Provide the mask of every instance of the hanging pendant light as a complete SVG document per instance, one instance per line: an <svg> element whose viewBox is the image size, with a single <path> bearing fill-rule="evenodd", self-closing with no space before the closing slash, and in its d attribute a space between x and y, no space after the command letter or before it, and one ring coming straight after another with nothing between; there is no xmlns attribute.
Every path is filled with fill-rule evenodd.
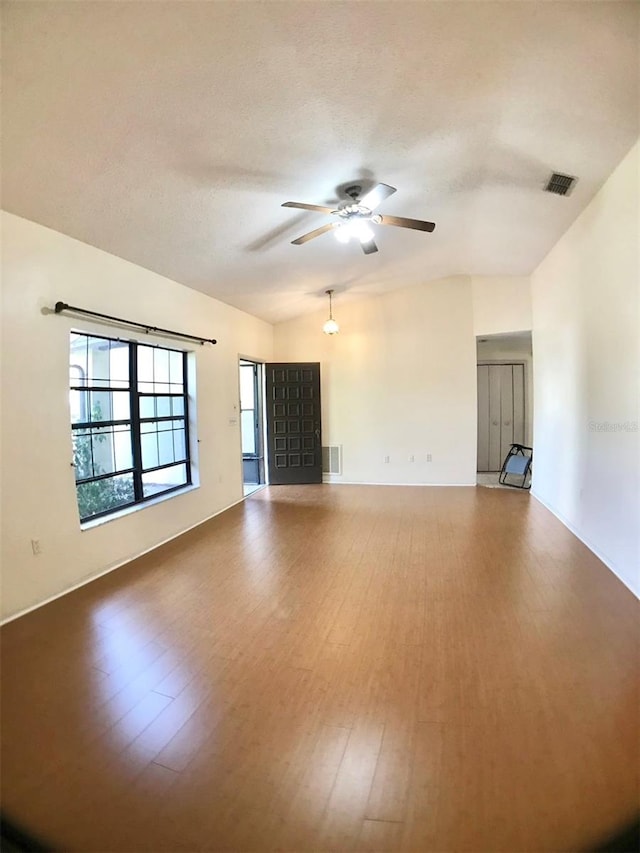
<svg viewBox="0 0 640 853"><path fill-rule="evenodd" d="M323 332L328 335L336 335L339 331L339 326L332 316L332 295L334 291L330 289L326 291L329 297L329 317L326 321L323 326Z"/></svg>

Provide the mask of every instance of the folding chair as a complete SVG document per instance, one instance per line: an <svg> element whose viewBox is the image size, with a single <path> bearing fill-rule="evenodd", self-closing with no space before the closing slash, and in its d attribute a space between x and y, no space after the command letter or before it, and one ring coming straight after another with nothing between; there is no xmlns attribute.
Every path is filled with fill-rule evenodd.
<svg viewBox="0 0 640 853"><path fill-rule="evenodd" d="M531 489L531 475L533 448L517 444L512 444L510 449L505 459L499 477L499 484L521 489ZM507 476L512 476L522 478L520 483L507 482Z"/></svg>

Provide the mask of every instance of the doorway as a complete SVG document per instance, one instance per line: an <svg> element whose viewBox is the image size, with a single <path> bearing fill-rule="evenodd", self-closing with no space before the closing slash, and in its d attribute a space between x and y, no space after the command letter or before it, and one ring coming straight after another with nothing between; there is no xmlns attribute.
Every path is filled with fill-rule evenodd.
<svg viewBox="0 0 640 853"><path fill-rule="evenodd" d="M262 409L262 364L245 359L240 359L239 364L240 405L243 489L245 496L255 491L265 484L263 428Z"/></svg>
<svg viewBox="0 0 640 853"><path fill-rule="evenodd" d="M533 446L532 344L530 331L478 338L477 346L477 391L478 413L477 454L478 484L483 485L497 485L499 472L512 443Z"/></svg>

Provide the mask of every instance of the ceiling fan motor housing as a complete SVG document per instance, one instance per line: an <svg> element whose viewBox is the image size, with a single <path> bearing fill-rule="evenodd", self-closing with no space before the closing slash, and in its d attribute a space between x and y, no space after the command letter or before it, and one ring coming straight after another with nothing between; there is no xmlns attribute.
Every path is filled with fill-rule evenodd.
<svg viewBox="0 0 640 853"><path fill-rule="evenodd" d="M338 215L345 219L358 218L371 218L371 211L367 208L357 203L347 204L341 207L336 211Z"/></svg>

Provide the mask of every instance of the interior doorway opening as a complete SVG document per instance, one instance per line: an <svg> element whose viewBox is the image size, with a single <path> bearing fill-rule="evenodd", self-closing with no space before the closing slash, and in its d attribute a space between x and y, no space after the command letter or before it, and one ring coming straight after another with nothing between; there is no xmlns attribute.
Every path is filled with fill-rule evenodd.
<svg viewBox="0 0 640 853"><path fill-rule="evenodd" d="M516 333L482 336L477 338L478 424L477 449L477 485L498 487L499 472L512 444L516 443L531 447L533 443L533 378L532 339L530 330Z"/></svg>
<svg viewBox="0 0 640 853"><path fill-rule="evenodd" d="M241 358L239 362L240 412L242 462L243 490L245 497L265 485L264 443L263 430L263 397L262 393L263 373L263 364Z"/></svg>

